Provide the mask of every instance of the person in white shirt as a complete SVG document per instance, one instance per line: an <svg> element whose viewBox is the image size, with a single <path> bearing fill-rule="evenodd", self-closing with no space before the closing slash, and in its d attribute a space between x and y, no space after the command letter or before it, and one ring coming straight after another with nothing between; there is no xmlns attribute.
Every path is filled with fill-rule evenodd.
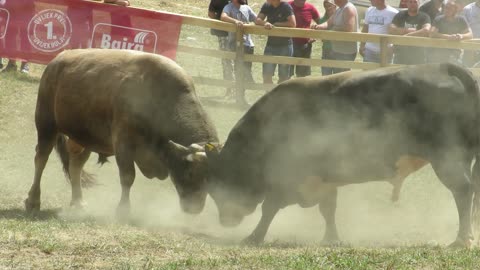
<svg viewBox="0 0 480 270"><path fill-rule="evenodd" d="M386 5L385 0L371 0L371 4L372 6L368 8L365 14L365 18L364 23L362 30L363 33L388 34L388 29L394 17L399 11L388 5ZM378 43L366 42L368 43L362 42L360 45L360 53L363 57L363 62L373 62L380 63L380 46ZM390 46L387 63L391 63L392 59L393 53L392 47Z"/></svg>
<svg viewBox="0 0 480 270"><path fill-rule="evenodd" d="M480 38L480 0L469 4L464 7L461 15L465 18L472 31L474 39ZM476 63L480 61L480 51L465 50L463 56L463 64L468 67L472 67Z"/></svg>

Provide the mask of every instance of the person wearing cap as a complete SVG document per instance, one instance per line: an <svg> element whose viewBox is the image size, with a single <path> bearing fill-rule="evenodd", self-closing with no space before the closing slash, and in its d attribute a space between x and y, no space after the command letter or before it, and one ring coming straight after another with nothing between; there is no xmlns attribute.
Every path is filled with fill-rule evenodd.
<svg viewBox="0 0 480 270"><path fill-rule="evenodd" d="M334 0L335 5L338 7L333 15L326 22L315 26L314 29L321 30L329 30L347 32L358 32L358 15L356 7L352 3L347 0ZM356 57L358 49L358 45L357 42L343 41L331 41L332 47L331 57L335 60L345 60L354 61ZM348 68L333 68L331 72L336 73L351 70Z"/></svg>
<svg viewBox="0 0 480 270"><path fill-rule="evenodd" d="M246 4L246 0L233 0L223 8L220 19L225 22L233 23L241 28L244 24L248 24L255 21L257 16L250 7ZM244 72L244 80L249 83L255 83L252 74L252 62L245 61L242 66L238 66L236 62L234 65L236 75L241 68ZM243 38L244 54L254 54L254 44L250 34L243 34ZM245 107L248 105L245 99L245 89L237 89L236 96L236 102L238 106ZM231 51L235 51L236 47L236 32L229 32L228 41L228 46ZM238 81L238 76L235 77Z"/></svg>
<svg viewBox="0 0 480 270"><path fill-rule="evenodd" d="M445 6L443 15L437 16L433 23L431 31L430 37L458 41L472 39L473 37L472 31L464 17L458 15L458 7L455 0L448 0ZM432 48L428 54L428 62L433 63L451 62L456 63L460 63L461 49Z"/></svg>
<svg viewBox="0 0 480 270"><path fill-rule="evenodd" d="M296 24L296 28L303 28L310 29L313 22L320 23L320 14L316 8L311 4L306 2L306 0L295 0L288 2L292 7L295 16ZM293 38L293 56L303 58L311 58L312 44L316 40L309 38ZM303 77L311 75L311 66L296 65L298 66L292 65L290 68L290 74L291 78L294 74L298 77Z"/></svg>
<svg viewBox="0 0 480 270"><path fill-rule="evenodd" d="M384 34L388 34L388 28L392 21L394 17L399 11L388 5L386 5L385 0L371 0L371 4L372 6L368 8L365 14L365 18L364 23L362 30L363 33ZM361 42L359 51L363 58L364 62L373 62L380 63L380 46L378 43L370 42ZM390 49L388 56L387 62L390 63L394 52Z"/></svg>
<svg viewBox="0 0 480 270"><path fill-rule="evenodd" d="M429 15L431 22L433 22L437 16L438 16L443 13L444 8L444 4L443 0L431 0L427 2L420 6L419 11L423 12Z"/></svg>
<svg viewBox="0 0 480 270"><path fill-rule="evenodd" d="M263 4L255 22L255 24L262 26L268 30L278 27L289 27L293 28L296 27L296 22L292 7L287 3L280 0L270 0ZM281 56L293 56L293 50L292 39L289 37L281 37L269 36L264 51L264 55ZM263 63L263 70L262 72L264 84L273 84L273 77L277 64L271 63ZM290 76L290 65L286 64L278 64L278 83L288 80Z"/></svg>
<svg viewBox="0 0 480 270"><path fill-rule="evenodd" d="M430 18L426 13L419 11L418 4L420 0L408 0L407 4L408 8L397 13L389 26L389 34L394 35L427 37L429 36L431 27ZM400 46L396 45L394 49L394 63L399 64L412 65L425 63L425 50L423 47L405 46Z"/></svg>
<svg viewBox="0 0 480 270"><path fill-rule="evenodd" d="M320 18L319 24L321 24L327 22L330 17L332 17L335 12L337 8L337 7L334 2L334 0L324 0L323 2L323 6L325 11L324 16ZM331 41L327 40L322 40L322 59L325 60L332 60L332 48ZM333 67L323 66L321 68L322 75L328 75L333 74ZM316 25L313 25L312 28L316 28Z"/></svg>

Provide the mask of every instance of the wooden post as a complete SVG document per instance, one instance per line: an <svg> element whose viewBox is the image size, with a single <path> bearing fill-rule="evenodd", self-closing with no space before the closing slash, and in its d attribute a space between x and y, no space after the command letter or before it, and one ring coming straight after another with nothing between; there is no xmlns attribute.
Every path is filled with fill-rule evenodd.
<svg viewBox="0 0 480 270"><path fill-rule="evenodd" d="M380 66L383 67L387 66L387 64L389 64L388 60L389 54L388 41L388 37L381 37L380 40Z"/></svg>
<svg viewBox="0 0 480 270"><path fill-rule="evenodd" d="M237 26L236 31L236 48L235 71L235 84L236 88L235 97L236 103L240 105L244 103L245 99L245 94L244 77L245 79L244 70L245 72L244 65L244 46L243 42L244 28L240 26Z"/></svg>

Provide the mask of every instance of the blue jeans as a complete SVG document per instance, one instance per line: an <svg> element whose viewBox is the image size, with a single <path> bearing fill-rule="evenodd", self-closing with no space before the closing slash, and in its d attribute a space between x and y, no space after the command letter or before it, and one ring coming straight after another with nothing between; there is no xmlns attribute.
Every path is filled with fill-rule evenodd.
<svg viewBox="0 0 480 270"><path fill-rule="evenodd" d="M281 56L293 56L293 44L288 45L274 46L266 46L264 51L264 55ZM278 64L278 73L279 81L287 80L290 76L290 65L286 64ZM274 76L277 64L271 63L263 63L263 76Z"/></svg>
<svg viewBox="0 0 480 270"><path fill-rule="evenodd" d="M354 61L356 57L357 53L347 54L338 53L334 51L332 51L331 54L331 58L334 60L345 60ZM350 70L350 68L332 68L332 74L334 74Z"/></svg>
<svg viewBox="0 0 480 270"><path fill-rule="evenodd" d="M367 62L380 63L380 53L375 52L368 49L365 49L363 58L363 62ZM387 56L387 63L390 64L392 63L393 58L392 56L394 55L391 55Z"/></svg>
<svg viewBox="0 0 480 270"><path fill-rule="evenodd" d="M322 47L322 59L327 60L332 60L332 52L331 48ZM333 74L333 69L332 67L322 66L321 68L322 76L329 75Z"/></svg>

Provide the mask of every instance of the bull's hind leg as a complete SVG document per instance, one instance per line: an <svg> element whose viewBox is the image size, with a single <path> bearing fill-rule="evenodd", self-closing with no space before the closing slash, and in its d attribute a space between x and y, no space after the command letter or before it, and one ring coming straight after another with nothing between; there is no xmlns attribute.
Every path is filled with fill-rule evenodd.
<svg viewBox="0 0 480 270"><path fill-rule="evenodd" d="M326 223L326 227L324 236L322 242L325 245L329 245L339 243L339 239L336 224L336 217L335 217L337 205L337 187L326 187L320 192L322 192L319 203L319 208L320 212L324 218Z"/></svg>
<svg viewBox="0 0 480 270"><path fill-rule="evenodd" d="M26 212L40 211L40 203L40 199L41 191L40 186L42 174L48 160L49 156L52 151L56 141L57 133L48 128L48 132L44 132L40 129L38 129L38 142L36 148L36 152L34 160L35 166L35 170L33 183L29 192L28 197L25 201Z"/></svg>
<svg viewBox="0 0 480 270"><path fill-rule="evenodd" d="M280 209L282 207L274 197L275 196L268 196L268 194L262 205L262 215L260 221L252 233L246 238L241 242L244 244L259 244L263 242L266 234L271 223L273 219Z"/></svg>
<svg viewBox="0 0 480 270"><path fill-rule="evenodd" d="M448 160L432 162L432 167L440 180L452 193L457 207L459 218L459 229L457 239L449 246L456 247L470 247L473 241L473 234L471 221L473 194L473 187L470 178L469 162L463 162Z"/></svg>
<svg viewBox="0 0 480 270"><path fill-rule="evenodd" d="M71 184L72 192L72 196L70 206L81 209L84 207L81 184L81 175L83 167L87 161L91 153L90 151L86 150L81 146L74 142L73 140L69 139L67 145L68 150L69 154L69 172Z"/></svg>

